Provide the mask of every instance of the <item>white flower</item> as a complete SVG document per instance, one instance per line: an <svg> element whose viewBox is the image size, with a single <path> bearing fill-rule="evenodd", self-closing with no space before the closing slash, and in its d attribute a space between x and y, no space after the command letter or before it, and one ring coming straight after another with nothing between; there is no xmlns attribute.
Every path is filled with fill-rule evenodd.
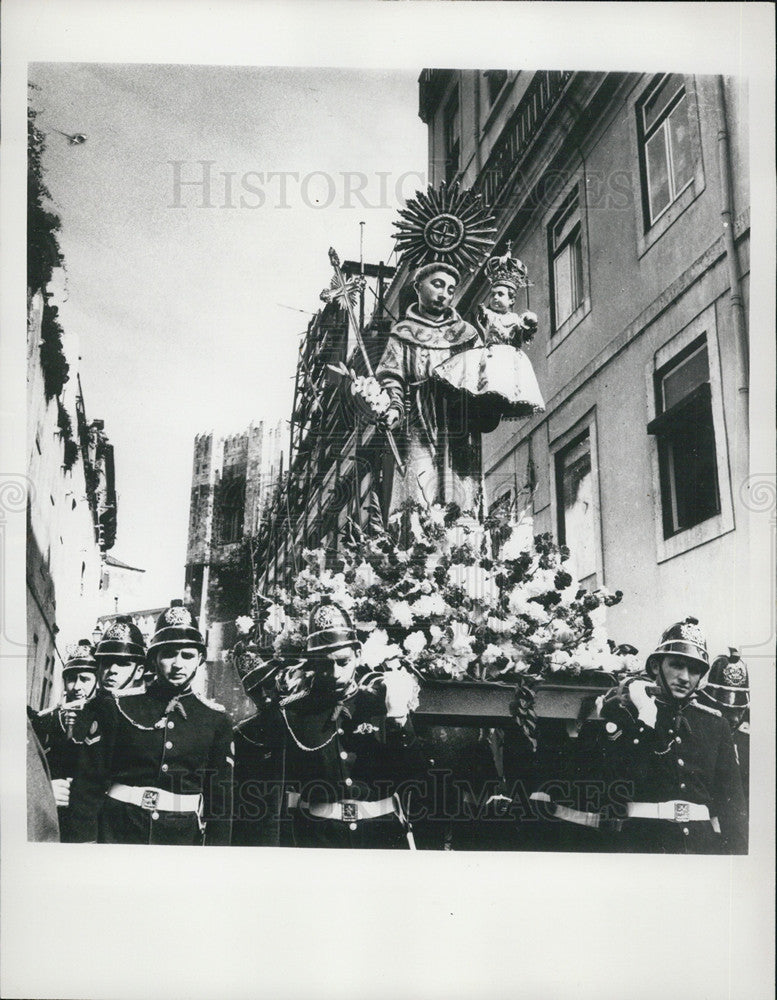
<svg viewBox="0 0 777 1000"><path fill-rule="evenodd" d="M391 621L408 628L412 626L413 622L413 613L407 601L388 601L388 607Z"/></svg>
<svg viewBox="0 0 777 1000"><path fill-rule="evenodd" d="M533 601L529 601L525 589L525 585L517 585L510 594L509 603L509 607L511 612L516 615L524 615L537 622L542 624L548 622L548 614L542 606Z"/></svg>
<svg viewBox="0 0 777 1000"><path fill-rule="evenodd" d="M464 657L468 660L472 658L472 652L471 647L474 640L470 635L470 626L464 622L454 621L450 626L452 637L451 643L449 648L451 653L457 657Z"/></svg>
<svg viewBox="0 0 777 1000"><path fill-rule="evenodd" d="M514 623L491 616L487 620L486 624L490 630L499 634L507 634L512 630Z"/></svg>
<svg viewBox="0 0 777 1000"><path fill-rule="evenodd" d="M403 643L404 648L410 656L415 657L426 647L427 643L426 637L422 631L415 631L407 636Z"/></svg>
<svg viewBox="0 0 777 1000"><path fill-rule="evenodd" d="M564 643L573 641L575 637L575 632L566 622L559 619L554 619L551 624L551 630L554 637L557 641Z"/></svg>
<svg viewBox="0 0 777 1000"><path fill-rule="evenodd" d="M539 596L555 589L555 571L548 569L537 569L537 571L523 584L527 597L534 597Z"/></svg>
<svg viewBox="0 0 777 1000"><path fill-rule="evenodd" d="M476 564L471 566L458 564L450 567L449 578L451 585L462 587L467 595L474 600L479 600L487 604L494 604L498 598L498 589L491 573Z"/></svg>
<svg viewBox="0 0 777 1000"><path fill-rule="evenodd" d="M430 521L434 524L438 526L444 525L446 513L445 508L439 504L433 504L428 510Z"/></svg>
<svg viewBox="0 0 777 1000"><path fill-rule="evenodd" d="M562 650L557 650L552 653L550 660L550 664L551 670L556 671L571 668L575 662L572 656L568 653Z"/></svg>
<svg viewBox="0 0 777 1000"><path fill-rule="evenodd" d="M420 597L411 605L411 613L417 618L427 618L436 615L445 615L448 610L447 606L442 596L439 592L433 592Z"/></svg>
<svg viewBox="0 0 777 1000"><path fill-rule="evenodd" d="M249 616L240 616L236 619L235 623L238 633L243 634L247 634L253 626L253 619Z"/></svg>
<svg viewBox="0 0 777 1000"><path fill-rule="evenodd" d="M380 579L371 565L364 560L356 569L354 582L357 587L363 591L365 591L370 587L378 583Z"/></svg>
<svg viewBox="0 0 777 1000"><path fill-rule="evenodd" d="M431 640L433 644L437 643L443 638L445 630L436 625L431 625L429 630L430 632Z"/></svg>
<svg viewBox="0 0 777 1000"><path fill-rule="evenodd" d="M376 629L370 635L362 646L361 658L363 663L369 668L374 669L387 661L400 656L402 651L397 644L389 644L386 631L382 629Z"/></svg>
<svg viewBox="0 0 777 1000"><path fill-rule="evenodd" d="M499 556L503 561L517 559L525 551L533 549L534 535L533 519L530 517L511 526L511 534L502 547Z"/></svg>
<svg viewBox="0 0 777 1000"><path fill-rule="evenodd" d="M492 664L505 655L502 649L497 645L492 643L487 645L480 656L481 663L485 665Z"/></svg>
<svg viewBox="0 0 777 1000"><path fill-rule="evenodd" d="M275 635L279 634L284 628L287 618L286 614L282 606L273 603L267 610L268 617L265 622L265 629Z"/></svg>

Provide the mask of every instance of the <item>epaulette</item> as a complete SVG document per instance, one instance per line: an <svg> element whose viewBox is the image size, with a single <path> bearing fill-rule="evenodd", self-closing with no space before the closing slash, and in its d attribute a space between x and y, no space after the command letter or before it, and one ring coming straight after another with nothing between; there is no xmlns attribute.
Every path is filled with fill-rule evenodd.
<svg viewBox="0 0 777 1000"><path fill-rule="evenodd" d="M690 702L689 707L693 707L718 717L722 717L722 712L714 708L696 700Z"/></svg>
<svg viewBox="0 0 777 1000"><path fill-rule="evenodd" d="M41 717L53 714L55 712L59 709L60 705L53 705L36 713L37 717Z"/></svg>
<svg viewBox="0 0 777 1000"><path fill-rule="evenodd" d="M213 710L226 714L226 708L219 703L211 700L202 695L201 695L196 692L192 692L195 698L207 707L211 708Z"/></svg>

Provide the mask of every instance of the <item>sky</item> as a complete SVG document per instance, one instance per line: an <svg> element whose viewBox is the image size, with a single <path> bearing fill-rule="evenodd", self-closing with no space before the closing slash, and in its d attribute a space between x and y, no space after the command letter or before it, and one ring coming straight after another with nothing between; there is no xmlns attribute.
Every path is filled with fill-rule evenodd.
<svg viewBox="0 0 777 1000"><path fill-rule="evenodd" d="M102 418L115 451L119 530L112 555L143 570L142 607L160 606L183 593L193 442L199 432L238 433L253 423L289 420L298 341L332 274L326 251L332 244L343 259L358 259L362 220L366 261L388 260L393 250L392 227L400 203L425 183L427 131L418 118L418 72L151 65L36 63L29 66L32 104L46 138L45 179L62 223L60 239L65 265L54 286L62 323L79 362L87 419ZM65 135L86 135L84 143L72 144Z"/></svg>

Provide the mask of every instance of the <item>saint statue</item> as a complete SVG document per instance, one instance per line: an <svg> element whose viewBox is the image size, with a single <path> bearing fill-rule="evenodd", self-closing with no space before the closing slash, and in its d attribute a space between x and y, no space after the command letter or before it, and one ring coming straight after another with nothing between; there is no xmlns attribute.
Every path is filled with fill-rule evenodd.
<svg viewBox="0 0 777 1000"><path fill-rule="evenodd" d="M397 446L405 469L404 477L395 469L390 507L392 512L408 499L430 504L456 502L463 510L476 511L481 475L480 427L465 395L431 376L438 366L459 353L483 344L481 333L460 317L452 303L460 277L458 269L446 262L431 262L419 268L413 279L418 302L409 306L404 317L393 325L386 347L375 374L390 399L385 425L396 435Z"/></svg>

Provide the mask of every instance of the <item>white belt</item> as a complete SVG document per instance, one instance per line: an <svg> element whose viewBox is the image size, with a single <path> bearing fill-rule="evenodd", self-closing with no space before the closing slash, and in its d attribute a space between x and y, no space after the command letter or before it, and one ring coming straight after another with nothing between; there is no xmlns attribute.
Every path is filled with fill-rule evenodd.
<svg viewBox="0 0 777 1000"><path fill-rule="evenodd" d="M323 803L317 804L297 803L301 813L320 819L353 822L378 818L396 811L393 797L375 801L344 800L333 803Z"/></svg>
<svg viewBox="0 0 777 1000"><path fill-rule="evenodd" d="M547 793L539 792L533 792L530 797L531 800L544 802L550 804L553 815L557 818L580 825L594 828L598 828L600 824L600 817L598 813L585 812L554 803Z"/></svg>
<svg viewBox="0 0 777 1000"><path fill-rule="evenodd" d="M113 784L108 791L108 796L119 801L135 805L147 811L159 810L173 812L193 812L199 815L202 810L202 796L198 794L175 794L165 790L153 787L131 786L123 784Z"/></svg>
<svg viewBox="0 0 777 1000"><path fill-rule="evenodd" d="M648 819L670 821L679 823L699 821L710 821L710 815L708 807L704 805L678 800L653 803L635 802L627 804L627 814L629 818Z"/></svg>

